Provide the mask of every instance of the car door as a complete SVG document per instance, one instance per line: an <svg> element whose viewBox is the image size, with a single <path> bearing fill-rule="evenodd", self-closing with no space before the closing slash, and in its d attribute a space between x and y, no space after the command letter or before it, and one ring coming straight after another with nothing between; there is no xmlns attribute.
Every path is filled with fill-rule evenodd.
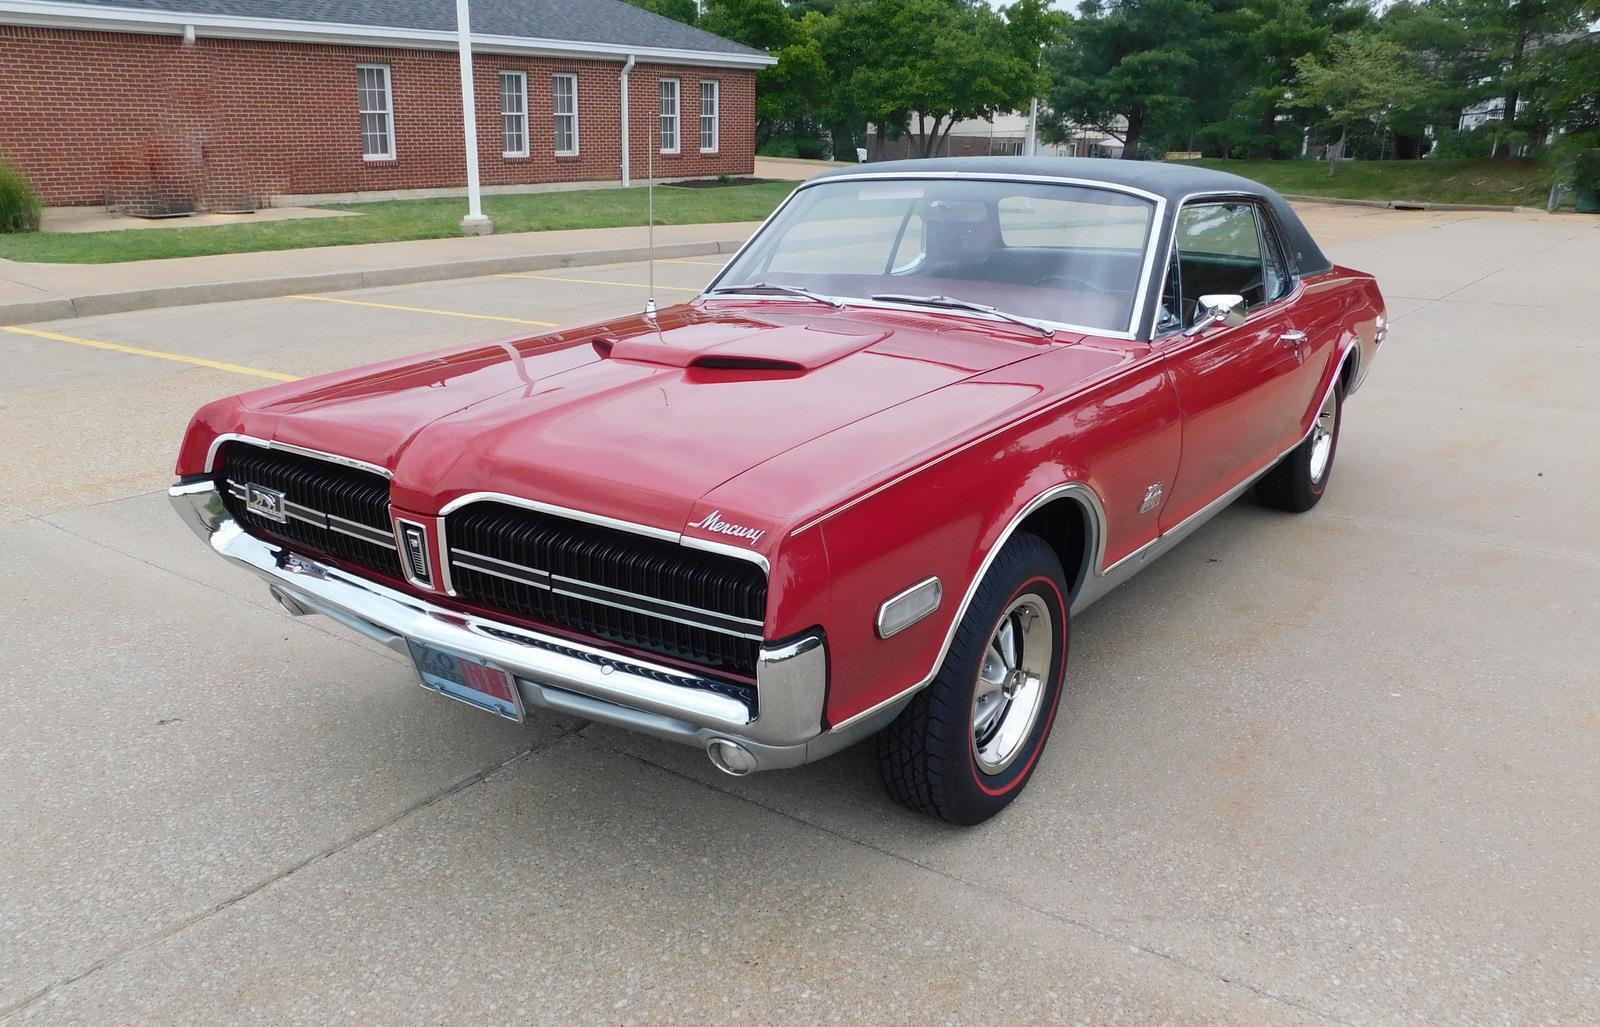
<svg viewBox="0 0 1600 1027"><path fill-rule="evenodd" d="M1297 319L1297 299L1303 288L1289 273L1269 215L1263 206L1245 197L1190 202L1179 211L1157 339L1179 400L1183 428L1179 467L1160 519L1164 532L1226 493L1277 458L1295 441L1295 426L1308 406L1318 373L1312 357L1317 339ZM1246 299L1246 320L1237 327L1216 323L1190 334L1200 317L1198 298L1210 294L1238 295Z"/></svg>

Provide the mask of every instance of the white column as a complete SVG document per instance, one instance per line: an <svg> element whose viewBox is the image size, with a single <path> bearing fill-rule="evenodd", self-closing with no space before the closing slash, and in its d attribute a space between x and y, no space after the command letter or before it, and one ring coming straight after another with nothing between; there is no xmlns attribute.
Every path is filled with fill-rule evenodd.
<svg viewBox="0 0 1600 1027"><path fill-rule="evenodd" d="M629 76L636 62L635 55L629 54L620 72L620 107L621 129L621 185L628 188L631 184L630 163L630 125Z"/></svg>
<svg viewBox="0 0 1600 1027"><path fill-rule="evenodd" d="M1038 156L1037 130L1038 100L1036 96L1031 100L1027 128L1025 150L1026 156Z"/></svg>
<svg viewBox="0 0 1600 1027"><path fill-rule="evenodd" d="M492 233L492 222L482 212L481 191L479 171L473 64L470 23L469 0L457 0L457 28L467 180L469 211L461 222L463 234L486 235Z"/></svg>

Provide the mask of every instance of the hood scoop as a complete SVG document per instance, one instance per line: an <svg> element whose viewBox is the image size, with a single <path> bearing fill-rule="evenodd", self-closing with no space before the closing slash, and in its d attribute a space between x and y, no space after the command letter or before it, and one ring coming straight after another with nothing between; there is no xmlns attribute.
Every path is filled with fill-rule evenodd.
<svg viewBox="0 0 1600 1027"><path fill-rule="evenodd" d="M718 372L744 372L767 375L804 374L860 351L891 336L891 330L849 321L825 326L722 323L698 323L629 337L601 336L591 340L595 351L605 359Z"/></svg>

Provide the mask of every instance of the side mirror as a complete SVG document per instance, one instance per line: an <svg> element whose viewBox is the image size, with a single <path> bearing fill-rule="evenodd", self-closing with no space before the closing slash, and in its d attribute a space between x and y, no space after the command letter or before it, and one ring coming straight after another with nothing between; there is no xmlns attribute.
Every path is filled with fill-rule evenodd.
<svg viewBox="0 0 1600 1027"><path fill-rule="evenodd" d="M1219 323L1226 327L1237 327L1246 321L1245 302L1242 296L1234 294L1209 294L1200 296L1197 302L1197 308L1202 316L1183 333L1191 337L1197 335L1212 325Z"/></svg>

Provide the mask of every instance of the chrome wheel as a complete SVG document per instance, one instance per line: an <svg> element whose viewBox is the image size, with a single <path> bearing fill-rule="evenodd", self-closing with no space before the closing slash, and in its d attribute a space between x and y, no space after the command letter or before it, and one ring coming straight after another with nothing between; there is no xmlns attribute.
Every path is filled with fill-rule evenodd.
<svg viewBox="0 0 1600 1027"><path fill-rule="evenodd" d="M979 769L990 777L1004 772L1021 753L1040 713L1052 664L1055 637L1051 614L1041 598L1027 593L1013 602L999 621L982 656L972 709L972 754Z"/></svg>
<svg viewBox="0 0 1600 1027"><path fill-rule="evenodd" d="M1338 399L1331 390L1312 427L1309 471L1312 482L1316 485L1322 481L1327 471L1332 454L1338 415Z"/></svg>

